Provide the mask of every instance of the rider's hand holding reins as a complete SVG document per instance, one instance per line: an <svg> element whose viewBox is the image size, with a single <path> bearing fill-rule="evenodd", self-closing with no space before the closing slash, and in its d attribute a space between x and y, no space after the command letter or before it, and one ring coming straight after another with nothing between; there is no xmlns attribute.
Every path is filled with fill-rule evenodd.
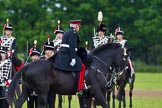
<svg viewBox="0 0 162 108"><path fill-rule="evenodd" d="M75 58L71 60L70 65L70 66L74 66L76 63L76 59Z"/></svg>

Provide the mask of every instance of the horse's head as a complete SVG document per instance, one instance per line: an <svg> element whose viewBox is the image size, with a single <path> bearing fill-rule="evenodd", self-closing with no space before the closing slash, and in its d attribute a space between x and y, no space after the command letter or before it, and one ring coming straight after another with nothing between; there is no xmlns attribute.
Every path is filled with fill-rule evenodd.
<svg viewBox="0 0 162 108"><path fill-rule="evenodd" d="M124 69L124 67L126 63L127 56L127 52L125 48L124 48L118 43L109 43L105 44L95 49L93 49L91 53L95 56L102 60L106 65L110 67L111 66L117 67L121 69Z"/></svg>

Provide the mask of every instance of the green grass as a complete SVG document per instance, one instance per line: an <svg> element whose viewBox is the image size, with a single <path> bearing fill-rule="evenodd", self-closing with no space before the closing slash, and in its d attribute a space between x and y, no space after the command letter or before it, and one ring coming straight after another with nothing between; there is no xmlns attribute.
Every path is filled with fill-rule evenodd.
<svg viewBox="0 0 162 108"><path fill-rule="evenodd" d="M141 90L145 89L143 90L162 90L162 73L136 73L135 88L136 89Z"/></svg>
<svg viewBox="0 0 162 108"><path fill-rule="evenodd" d="M161 108L162 106L162 98L135 98L137 97L133 98L133 108ZM127 98L127 104L129 103ZM127 107L128 108L129 105L127 105Z"/></svg>
<svg viewBox="0 0 162 108"><path fill-rule="evenodd" d="M138 90L162 90L162 73L136 73L135 88L133 89ZM161 108L162 106L162 98L154 97L153 98L151 97L148 98L144 97L137 97L133 96L133 108ZM79 108L78 100L77 96L73 96L72 103L72 108ZM63 108L68 108L68 104L67 97L66 95L63 103ZM126 104L127 107L125 108L129 108L129 99L127 95L126 99L127 103L126 102L127 106ZM23 108L27 108L26 105L26 103L24 103ZM58 102L59 101L56 101L56 108L57 108ZM118 107L118 102L116 102L116 108ZM99 105L98 108L101 108ZM55 99L57 100L59 99ZM128 89L128 86L127 87Z"/></svg>

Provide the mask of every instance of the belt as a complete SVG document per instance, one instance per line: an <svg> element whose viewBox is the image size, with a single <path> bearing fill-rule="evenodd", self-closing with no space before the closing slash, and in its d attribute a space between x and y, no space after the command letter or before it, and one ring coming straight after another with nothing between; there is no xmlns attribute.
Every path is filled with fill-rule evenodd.
<svg viewBox="0 0 162 108"><path fill-rule="evenodd" d="M67 44L61 44L60 47L68 48L71 47ZM77 47L76 49L75 47L75 51L78 51Z"/></svg>
<svg viewBox="0 0 162 108"><path fill-rule="evenodd" d="M64 47L68 48L71 47L67 44L61 44L60 47Z"/></svg>

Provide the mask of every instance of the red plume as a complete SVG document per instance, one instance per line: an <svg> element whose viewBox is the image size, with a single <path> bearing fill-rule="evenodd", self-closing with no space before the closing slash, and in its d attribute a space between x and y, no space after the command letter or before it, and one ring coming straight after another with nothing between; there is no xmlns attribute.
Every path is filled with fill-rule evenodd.
<svg viewBox="0 0 162 108"><path fill-rule="evenodd" d="M47 35L46 38L49 39L50 39L50 35Z"/></svg>
<svg viewBox="0 0 162 108"><path fill-rule="evenodd" d="M3 29L4 31L5 29L7 25L8 24L4 24Z"/></svg>
<svg viewBox="0 0 162 108"><path fill-rule="evenodd" d="M0 43L1 45L2 41L0 38Z"/></svg>
<svg viewBox="0 0 162 108"><path fill-rule="evenodd" d="M33 50L33 48L30 48L29 53L29 55L31 55Z"/></svg>
<svg viewBox="0 0 162 108"><path fill-rule="evenodd" d="M115 36L119 30L118 29L117 27L115 30Z"/></svg>

